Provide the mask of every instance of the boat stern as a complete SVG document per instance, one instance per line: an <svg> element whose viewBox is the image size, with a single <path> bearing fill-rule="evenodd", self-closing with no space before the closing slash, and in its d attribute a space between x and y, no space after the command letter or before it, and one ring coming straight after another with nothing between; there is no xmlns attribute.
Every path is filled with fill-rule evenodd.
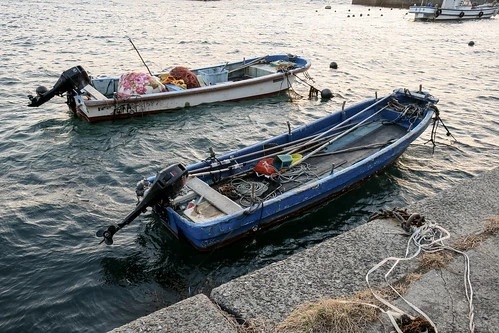
<svg viewBox="0 0 499 333"><path fill-rule="evenodd" d="M435 7L425 6L412 6L410 7L409 8L409 14L414 14L414 19L417 20L430 20L434 19L440 15L441 11Z"/></svg>

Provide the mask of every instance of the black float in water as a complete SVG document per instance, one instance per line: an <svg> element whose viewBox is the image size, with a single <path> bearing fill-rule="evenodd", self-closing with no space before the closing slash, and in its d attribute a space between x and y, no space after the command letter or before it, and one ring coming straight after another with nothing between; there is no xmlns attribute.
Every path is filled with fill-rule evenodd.
<svg viewBox="0 0 499 333"><path fill-rule="evenodd" d="M328 5L324 8L327 9L331 9L331 7L332 6Z"/></svg>
<svg viewBox="0 0 499 333"><path fill-rule="evenodd" d="M467 44L470 46L474 46L475 42L474 44L474 41L471 41Z"/></svg>
<svg viewBox="0 0 499 333"><path fill-rule="evenodd" d="M332 98L333 96L333 95L331 91L331 90L326 88L321 91L321 98L324 100L328 100Z"/></svg>
<svg viewBox="0 0 499 333"><path fill-rule="evenodd" d="M336 62L331 62L329 66L331 69L337 69L338 67Z"/></svg>

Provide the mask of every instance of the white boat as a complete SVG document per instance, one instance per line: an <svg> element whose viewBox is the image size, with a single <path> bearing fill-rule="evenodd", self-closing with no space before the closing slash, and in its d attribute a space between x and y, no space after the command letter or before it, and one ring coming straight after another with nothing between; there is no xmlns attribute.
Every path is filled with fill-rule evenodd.
<svg viewBox="0 0 499 333"><path fill-rule="evenodd" d="M201 104L241 100L271 96L286 92L294 83L296 74L305 72L311 67L311 62L305 58L289 55L271 55L208 67L189 70L184 67L176 67L167 72L157 74L138 72L130 72L112 77L101 77L91 78L81 66L72 67L63 73L51 90L41 86L36 89L36 96L29 95L30 107L38 107L56 95L66 95L68 105L74 114L91 122L126 118L196 106Z"/></svg>
<svg viewBox="0 0 499 333"><path fill-rule="evenodd" d="M456 20L479 19L488 19L495 16L499 10L499 6L495 4L490 4L474 5L467 0L443 0L441 7L435 6L430 3L423 5L423 3L418 6L414 5L409 8L409 14L414 14L414 19L419 21L436 20Z"/></svg>

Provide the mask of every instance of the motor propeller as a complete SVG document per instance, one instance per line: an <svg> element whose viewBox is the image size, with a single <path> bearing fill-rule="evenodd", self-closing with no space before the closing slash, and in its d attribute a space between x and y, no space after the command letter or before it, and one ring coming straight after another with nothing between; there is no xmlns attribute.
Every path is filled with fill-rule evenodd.
<svg viewBox="0 0 499 333"><path fill-rule="evenodd" d="M112 225L107 228L109 229L101 229L96 232L96 236L99 237L103 237L103 240L99 243L100 245L103 241L104 242L108 245L112 245L113 243L113 241L112 236L121 228L114 226L116 225Z"/></svg>
<svg viewBox="0 0 499 333"><path fill-rule="evenodd" d="M169 202L169 200L175 197L187 180L188 172L186 168L181 164L177 164L168 167L159 172L155 178L150 188L143 193L144 195L142 200L137 205L134 210L125 217L122 222L116 225L112 225L106 228L100 229L96 232L96 237L103 237L100 243L104 242L108 245L113 245L113 237L116 232L132 222L136 218L147 210L147 207L151 207L161 202ZM138 183L143 186L142 182Z"/></svg>

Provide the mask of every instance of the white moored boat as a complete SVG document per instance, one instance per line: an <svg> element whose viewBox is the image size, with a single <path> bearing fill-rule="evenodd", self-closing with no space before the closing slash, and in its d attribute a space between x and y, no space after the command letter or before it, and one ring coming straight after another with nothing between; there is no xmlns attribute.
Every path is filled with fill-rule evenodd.
<svg viewBox="0 0 499 333"><path fill-rule="evenodd" d="M435 6L430 3L424 5L423 3L418 6L414 5L409 8L409 14L414 14L414 20L454 20L477 19L488 19L495 16L498 12L499 8L496 4L489 4L475 5L466 0L443 0L441 7Z"/></svg>
<svg viewBox="0 0 499 333"><path fill-rule="evenodd" d="M29 96L31 107L38 107L57 95L61 96L66 95L68 107L78 116L92 122L124 118L174 110L208 103L234 101L264 97L285 93L293 84L296 74L306 72L311 66L311 61L298 56L282 54L284 55L271 55L208 67L189 70L188 68L178 66L167 72L160 73L130 72L110 77L90 77L82 66L75 66L64 72L51 90L42 86L37 88L35 96Z"/></svg>

